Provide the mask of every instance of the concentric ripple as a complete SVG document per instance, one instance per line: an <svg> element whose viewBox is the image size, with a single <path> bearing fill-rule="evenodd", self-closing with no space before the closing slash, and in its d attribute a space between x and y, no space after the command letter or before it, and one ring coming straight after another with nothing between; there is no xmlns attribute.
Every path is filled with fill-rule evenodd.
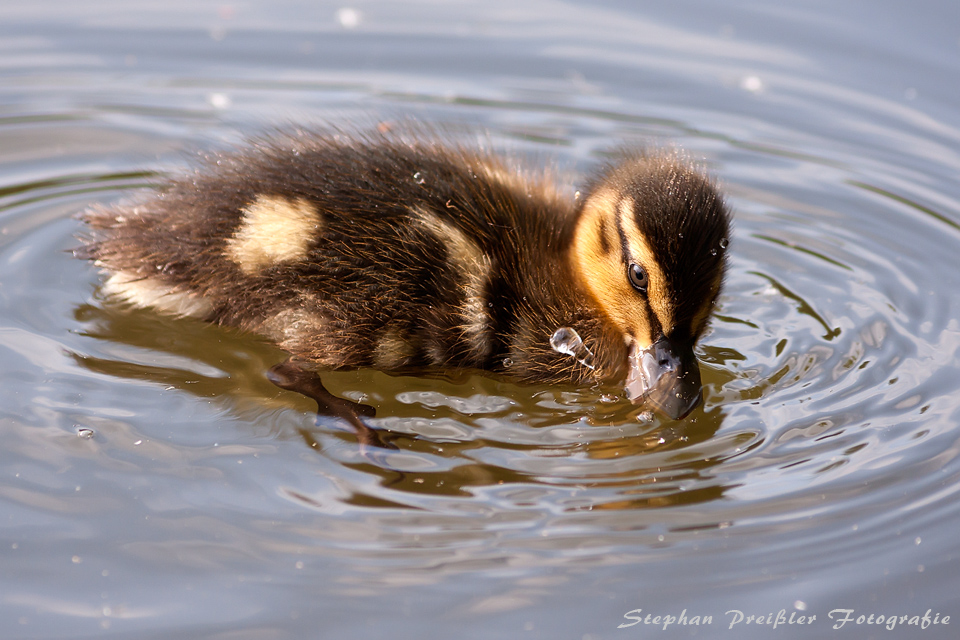
<svg viewBox="0 0 960 640"><path fill-rule="evenodd" d="M303 32L297 15L223 4L210 28L198 12L176 17L158 7L162 27L128 28L123 16L78 27L36 26L38 36L22 36L0 23L12 61L0 74L0 347L0 511L6 551L0 612L27 638L93 635L111 627L119 637L314 637L320 628L333 637L611 637L625 610L684 609L721 616L731 608L825 612L837 605L905 613L937 607L960 620L956 597L960 421L960 140L948 56L871 36L872 11L826 30L821 11L731 8L730 18L700 6L713 31L660 24L650 11L674 15L670 4L636 10L544 1L492 11L455 6L470 17L455 29L422 26L416 10L367 2L344 24L336 11L317 32ZM362 448L343 423L316 417L313 402L270 384L265 373L286 354L248 334L110 304L100 296L97 268L70 255L84 231L75 214L100 202L115 202L163 175L189 170L189 149L223 148L273 125L294 121L375 124L411 116L474 132L482 143L556 167L558 176L581 176L621 143L680 146L718 178L735 214L731 269L709 333L699 346L706 400L684 421L665 421L627 402L619 389L524 385L470 372L442 377L393 376L369 370L323 374L330 391L377 409L370 422L395 449ZM849 38L863 59L878 60L874 75L849 71ZM899 87L898 63L911 83L932 67L930 84ZM738 16L773 30L738 36ZM763 629L729 637L767 637Z"/></svg>

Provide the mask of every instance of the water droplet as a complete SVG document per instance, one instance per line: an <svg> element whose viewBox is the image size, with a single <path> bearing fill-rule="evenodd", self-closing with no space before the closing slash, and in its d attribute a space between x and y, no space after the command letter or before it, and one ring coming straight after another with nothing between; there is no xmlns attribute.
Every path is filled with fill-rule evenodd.
<svg viewBox="0 0 960 640"><path fill-rule="evenodd" d="M419 172L417 172L413 174L413 178L416 183L421 185L425 183L425 178L423 174L424 173L417 171Z"/></svg>
<svg viewBox="0 0 960 640"><path fill-rule="evenodd" d="M710 253L712 256L716 256L718 253L718 252L717 248L712 248L710 249Z"/></svg>
<svg viewBox="0 0 960 640"><path fill-rule="evenodd" d="M513 361L511 358L507 357L505 358L504 358L502 362L504 367L507 368L511 367L513 365Z"/></svg>
<svg viewBox="0 0 960 640"><path fill-rule="evenodd" d="M95 434L94 430L86 427L76 427L76 435L81 438L88 439L93 438Z"/></svg>
<svg viewBox="0 0 960 640"><path fill-rule="evenodd" d="M561 327L554 332L550 339L550 344L553 349L559 353L572 356L577 359L580 363L590 369L594 369L594 355L583 343L582 339L574 329L567 327Z"/></svg>
<svg viewBox="0 0 960 640"><path fill-rule="evenodd" d="M719 243L721 248L723 249L727 248L728 244L728 239L726 238L722 238Z"/></svg>

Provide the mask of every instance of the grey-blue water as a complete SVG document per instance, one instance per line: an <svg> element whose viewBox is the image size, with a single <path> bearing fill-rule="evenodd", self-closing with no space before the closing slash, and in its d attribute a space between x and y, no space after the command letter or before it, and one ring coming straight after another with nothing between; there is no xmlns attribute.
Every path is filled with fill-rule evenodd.
<svg viewBox="0 0 960 640"><path fill-rule="evenodd" d="M0 637L160 639L419 638L955 638L960 631L960 459L960 6L953 2L563 2L231 3L97 1L4 3L0 16ZM623 141L682 147L718 177L736 213L731 272L711 331L702 343L706 404L681 423L651 418L622 399L592 391L516 385L492 378L420 379L359 370L325 377L332 391L377 407L374 421L398 447L382 465L360 455L355 437L332 420L315 425L311 401L271 386L264 373L285 354L249 335L107 304L98 293L100 273L68 254L82 228L74 216L97 202L111 203L189 166L194 149L223 149L275 126L298 122L368 125L411 117L477 132L501 149L558 167L570 184Z"/></svg>

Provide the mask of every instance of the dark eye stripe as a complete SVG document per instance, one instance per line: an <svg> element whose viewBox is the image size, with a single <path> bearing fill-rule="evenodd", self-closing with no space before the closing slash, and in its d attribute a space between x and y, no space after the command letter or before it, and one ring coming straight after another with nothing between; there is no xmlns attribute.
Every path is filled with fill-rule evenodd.
<svg viewBox="0 0 960 640"><path fill-rule="evenodd" d="M630 254L627 239L623 228L621 216L617 215L616 218L616 226L621 245L622 258L624 262L628 262L630 258Z"/></svg>
<svg viewBox="0 0 960 640"><path fill-rule="evenodd" d="M610 243L608 227L606 218L601 217L599 224L600 248L603 255L607 255L611 252L613 248Z"/></svg>

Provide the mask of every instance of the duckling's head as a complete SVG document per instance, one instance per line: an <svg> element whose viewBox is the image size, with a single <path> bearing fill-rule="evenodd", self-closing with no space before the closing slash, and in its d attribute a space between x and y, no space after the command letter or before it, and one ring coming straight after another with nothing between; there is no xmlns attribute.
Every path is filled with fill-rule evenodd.
<svg viewBox="0 0 960 640"><path fill-rule="evenodd" d="M571 256L573 268L603 314L621 332L628 349L626 392L634 403L644 402L675 420L685 416L699 403L701 396L700 372L693 347L705 330L723 282L730 226L728 210L713 184L684 159L672 154L644 155L629 152L599 176L584 199L574 233Z"/></svg>

